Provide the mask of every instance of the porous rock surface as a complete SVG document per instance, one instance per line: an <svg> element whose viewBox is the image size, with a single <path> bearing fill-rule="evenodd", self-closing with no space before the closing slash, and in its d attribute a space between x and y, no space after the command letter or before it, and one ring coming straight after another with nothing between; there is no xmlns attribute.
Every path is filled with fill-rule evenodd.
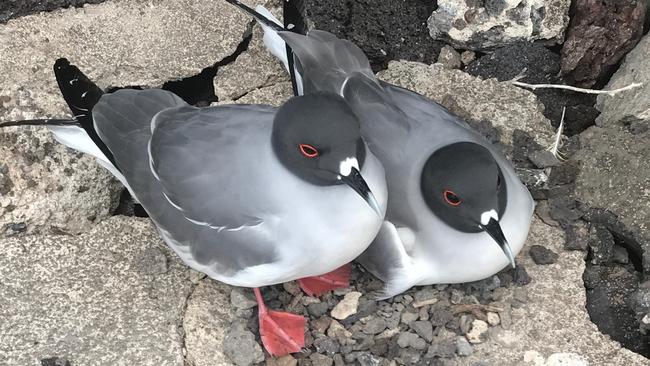
<svg viewBox="0 0 650 366"><path fill-rule="evenodd" d="M428 21L428 25L431 37L437 40L441 40L458 48L476 50L485 50L521 40L531 41L542 40L552 43L562 43L564 36L564 32L569 20L568 13L570 4L569 0L552 1L548 0L486 0L438 0L438 7L431 15Z"/></svg>

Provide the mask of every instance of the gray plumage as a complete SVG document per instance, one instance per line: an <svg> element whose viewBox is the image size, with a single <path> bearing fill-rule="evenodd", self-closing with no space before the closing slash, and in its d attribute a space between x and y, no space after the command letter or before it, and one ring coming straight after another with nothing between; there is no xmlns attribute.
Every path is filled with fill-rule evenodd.
<svg viewBox="0 0 650 366"><path fill-rule="evenodd" d="M344 185L325 187L310 184L295 176L278 161L272 149L270 137L277 109L269 106L251 105L220 106L200 109L188 105L171 93L160 90L121 90L103 96L93 110L94 123L99 135L109 148L132 190L160 231L164 239L188 265L218 280L234 285L256 287L326 273L350 261L365 249L377 232L381 219L356 192ZM368 153L361 172L385 211L386 193L383 168L372 154Z"/></svg>

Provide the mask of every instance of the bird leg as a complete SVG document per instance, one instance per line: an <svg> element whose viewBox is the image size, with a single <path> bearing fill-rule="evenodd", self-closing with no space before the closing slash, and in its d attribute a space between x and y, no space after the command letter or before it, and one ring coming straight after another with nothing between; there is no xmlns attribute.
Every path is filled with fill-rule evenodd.
<svg viewBox="0 0 650 366"><path fill-rule="evenodd" d="M304 317L296 314L271 310L267 309L259 288L253 288L258 305L259 329L263 345L267 352L273 356L283 356L292 353L299 352L304 345L305 329L306 321Z"/></svg>
<svg viewBox="0 0 650 366"><path fill-rule="evenodd" d="M331 272L318 276L308 277L296 280L298 283L302 290L310 296L319 296L328 291L340 288L345 288L349 287L351 270L353 266L349 263Z"/></svg>

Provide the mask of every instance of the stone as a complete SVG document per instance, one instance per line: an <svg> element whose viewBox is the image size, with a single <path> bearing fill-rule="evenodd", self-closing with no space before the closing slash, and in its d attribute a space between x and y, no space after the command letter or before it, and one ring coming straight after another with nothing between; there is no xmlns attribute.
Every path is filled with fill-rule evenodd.
<svg viewBox="0 0 650 366"><path fill-rule="evenodd" d="M588 366L589 364L585 358L577 354L573 353L552 353L547 359L544 366Z"/></svg>
<svg viewBox="0 0 650 366"><path fill-rule="evenodd" d="M272 357L267 359L266 361L266 365L269 366L297 366L297 360L291 355L285 355L287 356L277 357L279 358Z"/></svg>
<svg viewBox="0 0 650 366"><path fill-rule="evenodd" d="M317 352L326 355L330 355L330 356L334 355L338 353L340 349L340 344L335 340L331 338L325 337L314 340L313 344Z"/></svg>
<svg viewBox="0 0 650 366"><path fill-rule="evenodd" d="M162 250L158 248L148 248L140 255L138 263L138 267L140 272L147 275L156 275L165 273L168 269L167 262L167 258Z"/></svg>
<svg viewBox="0 0 650 366"><path fill-rule="evenodd" d="M577 250L586 251L588 247L588 243L589 229L586 223L580 221L566 225L565 230L565 236L566 238L564 248L568 250Z"/></svg>
<svg viewBox="0 0 650 366"><path fill-rule="evenodd" d="M238 309L249 309L257 306L257 302L253 293L250 288L233 287L230 293L230 302L232 306Z"/></svg>
<svg viewBox="0 0 650 366"><path fill-rule="evenodd" d="M149 365L184 365L184 358L181 352L183 337L176 326L182 323L186 300L191 290L187 268L162 242L149 220L116 216L105 220L80 236L57 235L33 235L0 239L0 281L3 285L0 289L0 331L3 347L0 347L0 363L8 365L35 365L56 355L64 355L71 365L104 364ZM167 271L143 276L138 259L150 248L159 249L170 258ZM212 353L222 353L219 346Z"/></svg>
<svg viewBox="0 0 650 366"><path fill-rule="evenodd" d="M420 361L421 357L420 351L412 348L403 348L398 350L398 356L396 360L399 364L408 365L412 365L416 364Z"/></svg>
<svg viewBox="0 0 650 366"><path fill-rule="evenodd" d="M234 322L228 331L223 341L223 352L232 362L238 366L249 366L264 361L264 354L260 345L255 340L255 335L249 331L239 322Z"/></svg>
<svg viewBox="0 0 650 366"><path fill-rule="evenodd" d="M385 330L387 326L386 321L386 320L380 317L375 316L370 319L363 327L362 331L366 334L373 335L378 334Z"/></svg>
<svg viewBox="0 0 650 366"><path fill-rule="evenodd" d="M331 366L333 363L333 359L327 356L320 354L316 353L312 353L309 357L313 366Z"/></svg>
<svg viewBox="0 0 650 366"><path fill-rule="evenodd" d="M461 53L461 60L463 65L468 65L473 61L474 61L476 57L476 53L472 51L466 50Z"/></svg>
<svg viewBox="0 0 650 366"><path fill-rule="evenodd" d="M361 366L379 366L381 363L381 358L367 352L361 352L357 355L356 360L360 365Z"/></svg>
<svg viewBox="0 0 650 366"><path fill-rule="evenodd" d="M616 67L617 63L634 47L641 37L646 9L646 0L625 0L613 2L607 2L592 0L577 0L574 5L575 13L572 17L567 33L566 40L562 48L562 72L571 84L584 87L590 87L606 78L609 72Z"/></svg>
<svg viewBox="0 0 650 366"><path fill-rule="evenodd" d="M601 113L596 120L597 125L603 127L617 125L626 127L643 124L647 127L650 123L650 113L648 109L650 105L650 67L646 59L650 53L650 36L646 34L632 51L628 53L619 68L609 81L605 88L610 90L627 86L636 83L642 83L642 87L618 93L612 96L604 95L598 96L596 107Z"/></svg>
<svg viewBox="0 0 650 366"><path fill-rule="evenodd" d="M341 344L346 345L352 343L351 336L352 338L352 333L349 331L342 325L338 322L336 320L332 319L327 332L327 336L335 339Z"/></svg>
<svg viewBox="0 0 650 366"><path fill-rule="evenodd" d="M411 329L416 332L419 336L423 338L430 343L433 338L433 327L430 321L426 321L421 320L419 321L415 321L410 324Z"/></svg>
<svg viewBox="0 0 650 366"><path fill-rule="evenodd" d="M487 321L490 326L495 326L500 324L500 318L498 314L498 313L491 312L487 312L486 317L487 315Z"/></svg>
<svg viewBox="0 0 650 366"><path fill-rule="evenodd" d="M457 108L452 108L452 112L466 119L476 121L487 120L501 133L501 142L507 145L513 145L513 135L515 130L519 130L532 137L535 142L542 146L550 146L554 133L548 120L544 118L538 101L532 93L513 86L508 83L500 83L494 79L484 80L471 76L459 70L449 70L437 64L427 65L411 62L400 61L389 63L388 69L377 74L380 79L417 92L441 104L450 103L454 104Z"/></svg>
<svg viewBox="0 0 650 366"><path fill-rule="evenodd" d="M467 334L467 338L470 343L481 343L485 341L485 336L488 329L488 324L484 321L476 319L472 322L472 326L470 330Z"/></svg>
<svg viewBox="0 0 650 366"><path fill-rule="evenodd" d="M353 291L346 294L340 302L336 305L334 307L331 312L331 316L336 319L341 320L345 319L351 315L356 314L359 303L359 298L363 295L359 292Z"/></svg>
<svg viewBox="0 0 650 366"><path fill-rule="evenodd" d="M535 264L541 265L545 265L552 264L556 262L559 256L557 254L545 247L540 245L535 245L530 247L529 253Z"/></svg>
<svg viewBox="0 0 650 366"><path fill-rule="evenodd" d="M609 231L630 239L629 241L638 243L642 252L650 254L650 207L647 203L648 194L647 189L650 185L650 167L647 163L647 157L650 153L650 133L634 135L617 126L609 127L592 127L580 135L581 149L574 155L574 159L582 164L576 182L575 193L576 199L592 209L597 209L608 214L598 215L598 210L589 214L586 221L597 221ZM643 265L645 271L650 271L650 256L644 254Z"/></svg>
<svg viewBox="0 0 650 366"><path fill-rule="evenodd" d="M422 349L426 348L426 342L416 334L409 332L404 332L399 335L397 340L397 344L402 348L410 347L416 349Z"/></svg>
<svg viewBox="0 0 650 366"><path fill-rule="evenodd" d="M570 1L525 0L521 1L484 1L477 2L461 0L439 0L437 9L432 13L428 21L429 33L433 39L440 40L450 44L456 48L476 50L484 50L505 45L520 40L530 41L541 40L551 43L562 43L564 31L569 21L568 13Z"/></svg>
<svg viewBox="0 0 650 366"><path fill-rule="evenodd" d="M362 50L368 57L372 68L375 72L385 68L390 60L406 60L422 62L429 64L434 62L443 43L433 40L429 35L427 29L427 19L435 7L435 3L430 1L412 2L390 1L348 1L308 0L303 2L307 21L310 27L331 32L341 38L350 40Z"/></svg>
<svg viewBox="0 0 650 366"><path fill-rule="evenodd" d="M461 57L459 53L451 46L445 45L440 51L437 61L440 64L449 69L459 69L461 66Z"/></svg>
<svg viewBox="0 0 650 366"><path fill-rule="evenodd" d="M457 342L456 337L454 337L448 332L443 332L443 334L438 335L431 343L428 348L425 358L439 357L446 358L450 358L454 356L456 352L457 348Z"/></svg>
<svg viewBox="0 0 650 366"><path fill-rule="evenodd" d="M319 317L326 314L328 310L328 304L325 302L317 302L319 303L314 303L310 304L307 306L307 310L310 315L314 317Z"/></svg>
<svg viewBox="0 0 650 366"><path fill-rule="evenodd" d="M465 356L470 356L473 352L473 348L472 346L464 336L460 336L456 338L456 353L460 356L467 357Z"/></svg>
<svg viewBox="0 0 650 366"><path fill-rule="evenodd" d="M418 319L419 315L418 313L408 312L410 311L406 311L402 313L401 314L401 323L407 324L407 325L414 321L415 321Z"/></svg>
<svg viewBox="0 0 650 366"><path fill-rule="evenodd" d="M509 81L515 78L519 81L531 84L566 84L560 75L560 56L538 43L524 42L516 42L499 48L479 58L466 67L465 71L474 76L479 76L484 79L495 78L500 81ZM567 107L564 117L564 133L569 136L574 135L593 125L599 113L594 107L596 96L582 93L570 93L564 90L543 88L532 91L544 106L543 114L550 120L554 127L558 128L563 112L563 107Z"/></svg>
<svg viewBox="0 0 650 366"><path fill-rule="evenodd" d="M629 263L629 258L627 249L621 246L617 245L616 244L613 248L612 255L612 262L621 264L625 264Z"/></svg>
<svg viewBox="0 0 650 366"><path fill-rule="evenodd" d="M530 160L536 167L541 169L560 165L561 163L557 157L551 152L547 150L539 150L541 151L536 151L532 153L529 157Z"/></svg>

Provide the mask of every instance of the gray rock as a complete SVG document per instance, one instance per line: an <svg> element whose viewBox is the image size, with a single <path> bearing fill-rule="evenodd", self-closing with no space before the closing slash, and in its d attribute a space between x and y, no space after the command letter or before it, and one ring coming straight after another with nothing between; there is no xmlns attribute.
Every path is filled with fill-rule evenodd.
<svg viewBox="0 0 650 366"><path fill-rule="evenodd" d="M456 353L460 356L470 356L473 352L474 351L472 346L465 337L461 336L459 336L456 340Z"/></svg>
<svg viewBox="0 0 650 366"><path fill-rule="evenodd" d="M412 322L417 320L420 314L407 311L406 311L402 313L401 314L401 322L408 325L409 324Z"/></svg>
<svg viewBox="0 0 650 366"><path fill-rule="evenodd" d="M402 348L410 347L416 349L423 349L427 347L425 341L416 334L409 332L404 332L399 335L397 340L397 344Z"/></svg>
<svg viewBox="0 0 650 366"><path fill-rule="evenodd" d="M476 53L472 51L466 50L468 51L463 51L461 54L461 60L464 65L468 65L473 61L474 61L476 57Z"/></svg>
<svg viewBox="0 0 650 366"><path fill-rule="evenodd" d="M167 258L163 252L160 248L146 248L139 257L138 266L139 271L144 274L152 275L156 275L165 273L168 269Z"/></svg>
<svg viewBox="0 0 650 366"><path fill-rule="evenodd" d="M70 361L64 358L54 357L52 358L42 359L41 362L41 366L71 366L71 365Z"/></svg>
<svg viewBox="0 0 650 366"><path fill-rule="evenodd" d="M410 324L411 329L416 332L419 336L423 338L429 342L433 339L433 327L430 321L425 321L421 320L419 321L415 321Z"/></svg>
<svg viewBox="0 0 650 366"><path fill-rule="evenodd" d="M560 161L550 151L546 150L540 150L534 152L530 154L529 158L532 163L538 168L543 168L552 167L560 165Z"/></svg>
<svg viewBox="0 0 650 366"><path fill-rule="evenodd" d="M508 83L501 83L493 79L485 80L471 76L459 70L449 70L437 64L428 65L412 62L390 62L387 69L377 74L379 78L417 92L447 107L454 113L464 118L476 121L490 121L495 128L500 131L502 144L512 145L514 131L519 130L532 137L535 142L542 146L550 146L554 134L549 121L544 117L538 101L532 93L515 87Z"/></svg>
<svg viewBox="0 0 650 366"><path fill-rule="evenodd" d="M459 69L461 66L461 57L459 53L451 46L445 45L440 51L437 61L437 63L441 64L445 67L451 69Z"/></svg>
<svg viewBox="0 0 650 366"><path fill-rule="evenodd" d="M250 309L257 306L257 302L253 293L249 288L232 287L230 294L230 301L231 305L237 309Z"/></svg>
<svg viewBox="0 0 650 366"><path fill-rule="evenodd" d="M396 360L402 364L407 365L416 364L420 361L421 357L421 351L411 348L403 348L399 350L398 356Z"/></svg>
<svg viewBox="0 0 650 366"><path fill-rule="evenodd" d="M313 303L308 305L307 308L309 314L314 317L319 317L326 314L328 310L328 304L325 302L319 302L317 303Z"/></svg>
<svg viewBox="0 0 650 366"><path fill-rule="evenodd" d="M570 1L525 0L519 2L497 1L476 2L461 0L438 0L437 8L428 20L428 25L431 37L449 43L457 48L477 50L483 50L504 45L519 40L544 40L550 43L561 43L563 39L563 34L569 20L568 13Z"/></svg>
<svg viewBox="0 0 650 366"><path fill-rule="evenodd" d="M264 354L260 345L255 340L254 334L247 330L246 330L244 325L237 321L232 324L225 337L223 343L224 354L234 363L239 366L249 366L264 361Z"/></svg>
<svg viewBox="0 0 650 366"><path fill-rule="evenodd" d="M616 263L625 264L629 263L629 257L627 249L621 246L617 245L616 244L613 248L612 257L612 261Z"/></svg>
<svg viewBox="0 0 650 366"><path fill-rule="evenodd" d="M323 354L331 356L339 352L340 348L340 344L334 339L326 337L318 338L318 339L314 340L313 344L317 352Z"/></svg>
<svg viewBox="0 0 650 366"><path fill-rule="evenodd" d="M534 262L539 265L544 265L556 263L559 256L557 254L545 247L540 245L534 245L529 248L529 253Z"/></svg>
<svg viewBox="0 0 650 366"><path fill-rule="evenodd" d="M373 335L381 333L382 331L386 329L387 325L386 320L383 318L374 316L363 326L362 332L366 334Z"/></svg>
<svg viewBox="0 0 650 366"><path fill-rule="evenodd" d="M650 35L645 35L632 51L627 54L624 61L604 89L614 89L624 87L634 83L640 83L644 84L639 88L619 93L612 96L606 95L598 95L596 108L602 112L596 120L596 124L602 127L614 125L629 125L634 122L640 122L646 124L650 123L650 115L648 111L650 104L650 65L648 65L647 58L650 53Z"/></svg>
<svg viewBox="0 0 650 366"><path fill-rule="evenodd" d="M315 353L314 353L309 356L309 360L310 360L313 366L331 366L333 363L333 359L327 356L321 354Z"/></svg>
<svg viewBox="0 0 650 366"><path fill-rule="evenodd" d="M436 337L428 348L427 352L425 357L430 358L435 357L450 358L454 356L457 348L456 339L447 335L442 337Z"/></svg>
<svg viewBox="0 0 650 366"><path fill-rule="evenodd" d="M357 355L356 360L361 366L377 366L381 364L381 358L367 352L362 352Z"/></svg>
<svg viewBox="0 0 650 366"><path fill-rule="evenodd" d="M0 350L0 363L8 365L32 365L56 355L65 355L72 365L107 364L150 365L183 365L184 359L181 353L183 338L177 327L182 322L185 302L190 293L188 270L160 240L157 233L148 220L115 216L104 221L88 232L77 236L55 235L13 237L0 240L0 282L4 284L0 289L0 334L3 334ZM149 248L157 248L170 256L168 271L153 276L140 273L138 257ZM212 350L220 354L220 347Z"/></svg>

